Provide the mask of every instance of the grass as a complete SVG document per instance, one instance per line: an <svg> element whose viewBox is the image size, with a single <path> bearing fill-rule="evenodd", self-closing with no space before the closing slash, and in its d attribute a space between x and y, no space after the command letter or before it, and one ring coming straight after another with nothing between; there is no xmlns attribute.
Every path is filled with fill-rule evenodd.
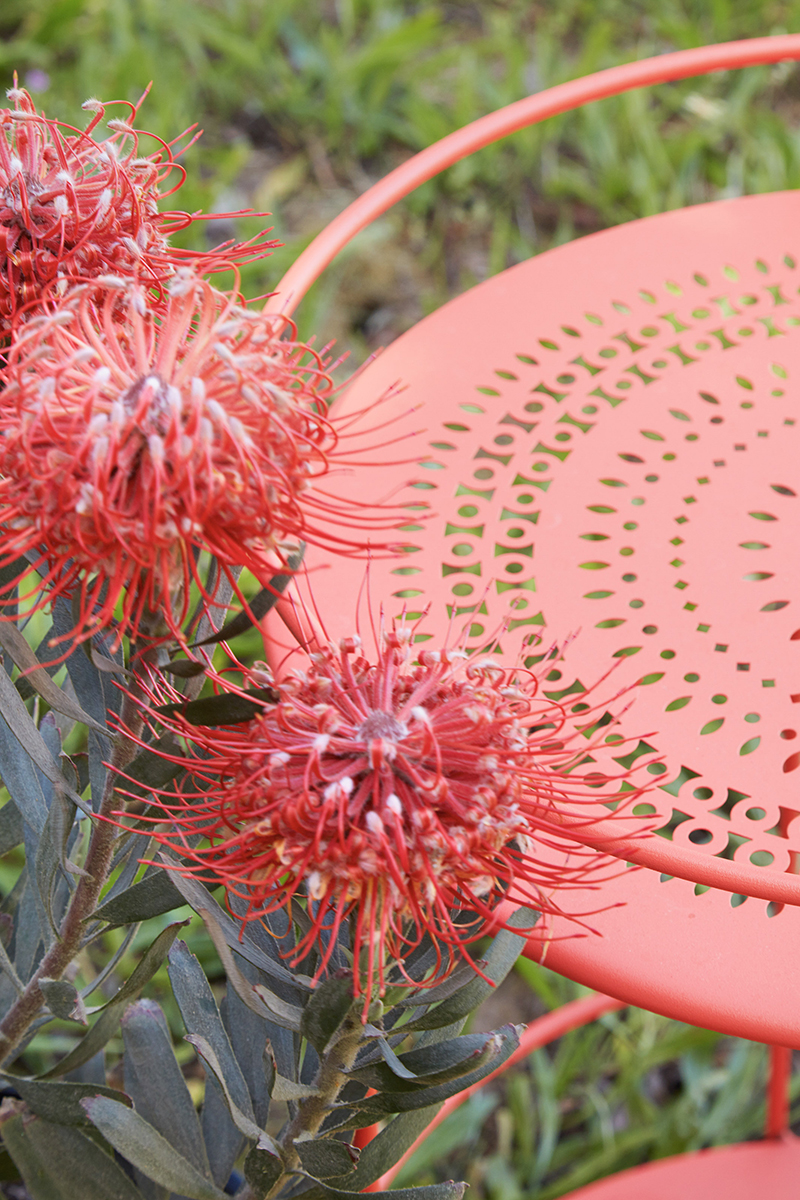
<svg viewBox="0 0 800 1200"><path fill-rule="evenodd" d="M408 155L481 114L535 90L627 59L710 42L800 28L798 0L670 0L633 4L628 0L541 0L533 5L522 0L418 0L176 0L168 6L149 0L9 0L0 18L0 63L9 80L15 67L34 87L50 82L37 96L51 114L77 121L80 103L88 94L136 99L153 78L141 123L167 139L198 121L207 134L185 159L191 175L179 201L189 209L270 208L286 248L244 274L246 290L252 295L271 289L300 248L345 204ZM530 254L610 224L720 196L798 186L800 150L795 119L800 92L796 67L782 65L703 77L607 100L518 134L472 157L417 191L346 253L302 309L302 331L337 337L359 360L454 293ZM208 231L214 240L229 231L218 222ZM248 220L242 232L255 233L263 222Z"/></svg>
<svg viewBox="0 0 800 1200"><path fill-rule="evenodd" d="M190 175L178 202L188 210L269 209L285 248L244 270L244 290L252 296L272 289L299 250L346 204L400 161L457 127L537 89L629 59L706 43L800 29L800 0L417 0L119 0L7 0L0 15L0 64L9 85L15 68L49 114L78 124L80 102L90 95L136 99L154 79L140 122L167 139L197 121L207 133L185 156ZM356 363L454 294L534 253L613 224L714 198L800 186L800 72L786 64L699 78L607 100L516 135L474 156L424 186L355 240L308 297L300 315L301 333L336 339ZM476 1097L441 1127L402 1173L404 1185L463 1175L477 1198L547 1200L602 1175L650 1158L757 1135L763 1121L764 1049L630 1009L564 1038ZM580 995L579 987L525 963L519 975L545 1008ZM192 231L201 244L230 236L229 223L220 220ZM240 237L256 234L264 221L252 217L240 222Z"/></svg>
<svg viewBox="0 0 800 1200"><path fill-rule="evenodd" d="M535 1053L504 1079L484 1089L444 1121L401 1171L395 1186L430 1183L452 1177L469 1180L472 1195L490 1200L553 1200L598 1178L644 1162L705 1147L758 1137L763 1129L767 1048L676 1022L633 1007L606 1016ZM549 1009L585 994L587 990L525 960L516 969ZM799 1116L800 1079L795 1077L792 1088L793 1116Z"/></svg>

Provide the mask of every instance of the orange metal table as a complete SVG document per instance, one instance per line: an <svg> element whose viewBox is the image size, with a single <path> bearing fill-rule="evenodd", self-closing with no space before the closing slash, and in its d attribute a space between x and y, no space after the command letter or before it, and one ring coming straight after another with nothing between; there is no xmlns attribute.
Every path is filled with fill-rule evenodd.
<svg viewBox="0 0 800 1200"><path fill-rule="evenodd" d="M511 620L497 660L512 664L531 655L530 634L556 640L581 630L551 673L553 691L598 678L618 655L615 685L646 679L622 723L622 733L644 732L665 757L666 772L653 800L672 826L672 846L724 866L742 860L754 876L782 876L791 886L800 843L791 825L800 809L795 747L800 686L800 561L794 553L800 523L800 405L791 383L800 373L799 245L794 234L800 202L792 193L724 201L635 222L554 250L495 277L445 306L391 345L356 382L341 403L355 412L399 378L407 388L394 401L396 435L425 427L402 444L429 462L381 469L381 488L406 505L428 504L434 515L408 532L418 551L371 563L370 590L391 616L433 605L425 628L438 642L447 636L451 611L470 624L469 647L479 647L504 618ZM556 970L633 1003L729 1033L800 1045L796 1008L798 968L786 949L800 930L800 911L713 889L696 896L693 883L636 870L604 885L602 903L625 902L593 919L602 936L554 940L546 962ZM313 573L315 599L333 636L351 632L364 563L339 561ZM653 837L657 853L671 846Z"/></svg>
<svg viewBox="0 0 800 1200"><path fill-rule="evenodd" d="M466 622L469 648L482 648L508 623L493 656L510 666L579 631L547 678L566 703L576 676L589 685L616 659L618 687L642 681L620 727L627 736L644 734L665 758L654 799L661 835L617 842L614 853L656 869L624 872L601 888L605 911L592 918L600 936L568 937L570 923L559 921L526 951L562 973L622 1000L730 1034L800 1048L794 945L800 931L800 565L796 551L800 529L800 201L794 193L731 199L637 221L558 248L490 279L422 321L367 367L340 403L339 413L357 413L398 380L405 388L383 407L408 464L382 469L380 493L364 471L340 481L340 493L405 504L413 549L400 559L375 559L368 588L390 616L431 606L425 634L441 644ZM272 307L292 307L348 238L412 188L472 150L527 123L627 88L726 67L800 57L800 36L704 48L632 64L556 88L484 118L405 163L337 218L288 272ZM796 1150L773 1143L770 1152L747 1146L652 1166L585 1189L586 1200L613 1195L742 1195L767 1185L764 1170L776 1172L774 1194L795 1176ZM342 560L330 565L311 552L314 597L332 637L351 633L364 564ZM775 1049L768 1133L784 1125L788 1053Z"/></svg>

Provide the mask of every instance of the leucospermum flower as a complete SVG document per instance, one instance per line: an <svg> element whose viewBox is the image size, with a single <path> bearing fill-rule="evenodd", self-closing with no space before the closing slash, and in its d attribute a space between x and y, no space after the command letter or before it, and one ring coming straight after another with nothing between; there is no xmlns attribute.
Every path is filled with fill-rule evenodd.
<svg viewBox="0 0 800 1200"><path fill-rule="evenodd" d="M339 548L346 546L335 502L310 490L336 456L337 434L325 414L331 385L318 354L293 339L289 320L246 309L184 268L170 285L170 294L155 314L148 309L145 289L115 281L74 289L57 307L22 326L10 349L0 407L0 565L27 554L47 580L37 593L40 606L60 593L79 598L81 638L108 624L122 598L122 632L134 629L144 608L163 613L166 625L175 635L183 618L198 551L208 551L223 563L247 566L265 584L275 572L278 541L300 536Z"/></svg>
<svg viewBox="0 0 800 1200"><path fill-rule="evenodd" d="M187 213L158 211L158 203L183 183L184 169L175 162L174 146L132 126L138 106L121 102L126 119L109 119L110 136L98 141L92 136L104 120L108 106L92 99L82 106L91 115L85 130L79 130L38 113L28 93L16 86L7 93L14 106L0 111L0 337L10 331L16 314L27 308L36 309L46 289L106 274L134 276L163 285L184 259L238 262L261 256L278 242L264 240L245 245L221 247L207 256L169 247L167 235L190 224L194 217ZM141 140L156 141L156 151L142 154Z"/></svg>
<svg viewBox="0 0 800 1200"><path fill-rule="evenodd" d="M445 977L470 940L480 937L500 901L509 895L545 913L561 912L564 891L589 885L608 861L580 842L581 832L612 816L603 803L633 799L642 791L625 782L629 773L610 757L621 749L605 744L609 725L596 732L603 712L571 694L570 709L539 695L539 681L533 672L505 670L452 651L411 650L411 629L400 626L385 634L374 662L363 656L357 637L313 654L306 670L289 675L278 687L279 698L245 725L200 729L175 716L167 721L191 746L179 797L162 795L149 819L156 840L181 855L181 872L224 882L229 893L246 898L250 920L300 899L306 901L311 926L296 951L297 960L330 934L319 968L322 972L338 929L349 920L355 984L369 995L429 934L438 950L438 965L427 982ZM453 920L454 909L475 914L469 926ZM161 684L152 699L166 698Z"/></svg>

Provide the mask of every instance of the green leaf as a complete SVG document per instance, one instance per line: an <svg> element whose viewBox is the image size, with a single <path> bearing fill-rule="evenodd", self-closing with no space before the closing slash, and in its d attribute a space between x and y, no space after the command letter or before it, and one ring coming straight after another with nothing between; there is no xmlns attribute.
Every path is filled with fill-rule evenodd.
<svg viewBox="0 0 800 1200"><path fill-rule="evenodd" d="M80 1021L83 1025L87 1024L84 1006L74 985L66 980L60 980L40 978L39 985L47 1005L55 1017L67 1020L71 1019Z"/></svg>
<svg viewBox="0 0 800 1200"><path fill-rule="evenodd" d="M194 1039L199 1036L212 1052L221 1075L225 1081L225 1089L231 1100L250 1122L255 1125L254 1115L248 1089L225 1030L213 995L205 975L197 960L182 941L177 941L171 948L169 956L169 978L188 1034Z"/></svg>
<svg viewBox="0 0 800 1200"><path fill-rule="evenodd" d="M256 1146L252 1148L245 1159L244 1168L245 1177L256 1197L263 1197L269 1194L283 1173L283 1162L273 1154L261 1149Z"/></svg>
<svg viewBox="0 0 800 1200"><path fill-rule="evenodd" d="M32 1200L142 1200L141 1194L127 1175L93 1139L77 1129L55 1125L36 1117L30 1119L22 1115L22 1105L14 1105L11 1117L2 1122L3 1142L20 1171Z"/></svg>
<svg viewBox="0 0 800 1200"><path fill-rule="evenodd" d="M127 1108L106 1096L98 1096L82 1101L82 1105L92 1123L118 1152L150 1179L173 1192L193 1200L225 1200L225 1194L206 1178L147 1122L135 1110Z"/></svg>
<svg viewBox="0 0 800 1200"><path fill-rule="evenodd" d="M199 1121L192 1099L173 1051L172 1040L164 1015L158 1004L148 999L141 999L127 1008L122 1018L124 1085L140 1116L160 1132L175 1149L203 1175L210 1179L210 1169Z"/></svg>
<svg viewBox="0 0 800 1200"><path fill-rule="evenodd" d="M371 1200L462 1200L468 1184L451 1181L415 1188L406 1188L370 1193ZM331 1188L321 1183L317 1183L311 1189L302 1193L303 1200L354 1200L363 1194L360 1192L344 1191Z"/></svg>
<svg viewBox="0 0 800 1200"><path fill-rule="evenodd" d="M226 943L255 967L291 988L295 992L309 993L312 989L299 977L295 976L261 950L249 936L248 923L234 921L212 897L203 885L193 878L182 874L179 861L162 851L159 856L170 869L174 885L194 911L199 914L201 908L212 914L223 933Z"/></svg>
<svg viewBox="0 0 800 1200"><path fill-rule="evenodd" d="M47 671L38 659L23 635L15 625L7 621L0 621L0 644L8 653L16 666L27 673L24 677L30 685L47 703L54 710L103 734L107 733L106 726L98 722L79 705L77 701L66 695L60 687L54 683Z"/></svg>
<svg viewBox="0 0 800 1200"><path fill-rule="evenodd" d="M23 841L23 817L13 800L9 800L0 810L0 858Z"/></svg>
<svg viewBox="0 0 800 1200"><path fill-rule="evenodd" d="M4 1073L1 1078L7 1085L16 1089L31 1111L40 1117L56 1125L77 1126L89 1126L90 1122L80 1104L83 1099L100 1094L106 1095L123 1104L130 1106L132 1100L124 1093L98 1084L61 1081L52 1081L36 1079L26 1079Z"/></svg>
<svg viewBox="0 0 800 1200"><path fill-rule="evenodd" d="M204 673L209 668L206 662L185 658L172 660L163 668L167 673L180 678L193 678Z"/></svg>
<svg viewBox="0 0 800 1200"><path fill-rule="evenodd" d="M230 983L243 1003L253 1012L272 1021L282 1027L298 1032L301 1028L302 1010L281 1000L261 985L254 985L245 977L236 964L233 954L226 941L221 928L215 917L207 907L197 909L219 954Z"/></svg>
<svg viewBox="0 0 800 1200"><path fill-rule="evenodd" d="M519 908L508 918L507 925L494 939L486 955L485 965L481 968L486 979L476 975L472 981L450 998L402 1027L405 1032L441 1028L463 1019L490 995L506 976L521 952L530 930L539 918L540 914L531 909ZM517 928L523 932L516 933Z"/></svg>
<svg viewBox="0 0 800 1200"><path fill-rule="evenodd" d="M324 1054L328 1048L336 1039L337 1034L353 1008L353 976L348 972L330 978L319 984L311 996L302 1013L301 1032L320 1054Z"/></svg>
<svg viewBox="0 0 800 1200"><path fill-rule="evenodd" d="M98 1019L85 1036L65 1058L42 1077L46 1078L66 1074L85 1063L104 1047L116 1030L122 1014L122 1009L128 1001L133 1000L159 969L179 931L186 923L180 922L171 925L161 932L138 962L133 972L116 994L104 1007Z"/></svg>
<svg viewBox="0 0 800 1200"><path fill-rule="evenodd" d="M476 1062L481 1063L478 1067L445 1082L409 1091L393 1091L366 1098L355 1105L362 1114L363 1124L370 1124L364 1114L371 1114L375 1117L395 1112L403 1112L440 1103L482 1079L502 1065L519 1044L519 1036L516 1027L508 1025L492 1034L484 1052L476 1056Z"/></svg>
<svg viewBox="0 0 800 1200"><path fill-rule="evenodd" d="M248 602L248 611L241 611L214 634L194 644L191 648L228 640L245 632L264 617L275 605L293 577L293 574L277 574L271 578L269 586L262 589ZM289 555L286 560L289 570L293 573L297 571L302 563L305 548L302 543L298 553Z"/></svg>
<svg viewBox="0 0 800 1200"><path fill-rule="evenodd" d="M110 677L102 675L92 664L83 649L76 648L66 660L66 668L77 698L83 709L102 727L107 725L108 711L119 713L121 701L121 692ZM75 625L69 601L61 596L53 605L53 633L57 636L65 635L70 636ZM108 635L100 635L92 640L100 647L107 647ZM121 647L116 653L121 664L122 660ZM108 747L107 736L98 735Z"/></svg>
<svg viewBox="0 0 800 1200"><path fill-rule="evenodd" d="M313 1086L295 1082L287 1079L280 1074L276 1073L272 1083L272 1097L279 1101L295 1101L319 1095L319 1090Z"/></svg>
<svg viewBox="0 0 800 1200"><path fill-rule="evenodd" d="M387 1061L369 1064L351 1071L349 1076L380 1091L407 1092L460 1078L483 1065L496 1051L493 1047L494 1034L490 1032L463 1036L413 1050L395 1058L404 1074L400 1074L393 1064Z"/></svg>
<svg viewBox="0 0 800 1200"><path fill-rule="evenodd" d="M165 734L149 747L141 750L120 774L133 785L129 790L136 795L144 795L153 790L164 787L184 771L183 764L170 761L171 757L181 757L183 750L172 734Z"/></svg>
<svg viewBox="0 0 800 1200"><path fill-rule="evenodd" d="M416 1080L417 1076L401 1060L391 1047L384 1036L375 1041L391 1076L408 1081Z"/></svg>
<svg viewBox="0 0 800 1200"><path fill-rule="evenodd" d="M229 982L221 1016L235 1055L240 1065L251 1097L256 1124L264 1130L268 1121L271 1091L276 1068L272 1047L268 1042L269 1034L285 1032L254 1013L240 1000L233 986ZM257 970L244 960L240 960L242 971L252 986L258 976Z"/></svg>
<svg viewBox="0 0 800 1200"><path fill-rule="evenodd" d="M29 981L39 957L38 950L41 943L41 925L34 885L32 884L27 866L20 877L22 884L14 916L14 965L20 979L24 982ZM26 828L26 843L31 830ZM26 845L26 855L30 845Z"/></svg>
<svg viewBox="0 0 800 1200"><path fill-rule="evenodd" d="M17 995L21 996L25 989L24 985L11 961L2 939L0 937L0 972L6 976ZM3 913L4 923L3 933L10 933L14 926L14 923L7 913ZM18 927L16 933L19 938L20 931Z"/></svg>
<svg viewBox="0 0 800 1200"><path fill-rule="evenodd" d="M441 1106L436 1104L429 1107L395 1116L363 1149L355 1173L345 1181L351 1187L363 1189L371 1184L397 1163L402 1156L424 1131L433 1119Z"/></svg>
<svg viewBox="0 0 800 1200"><path fill-rule="evenodd" d="M403 996L397 1003L398 1008L428 1005L432 1005L450 997L475 978L475 970L472 964L468 962L461 962L444 982L433 988L421 988L408 995Z"/></svg>
<svg viewBox="0 0 800 1200"><path fill-rule="evenodd" d="M5 670L0 670L0 708L3 720L25 751L31 761L52 784L57 792L67 795L79 807L87 813L91 811L77 793L67 783L58 764L51 754L41 733L34 723L23 702ZM12 797L21 809L22 806L17 796L12 793ZM5 761L3 768L5 782Z"/></svg>
<svg viewBox="0 0 800 1200"><path fill-rule="evenodd" d="M358 1162L359 1152L357 1148L336 1140L324 1141L296 1141L294 1145L304 1169L309 1175L318 1180L337 1178L352 1172Z"/></svg>
<svg viewBox="0 0 800 1200"><path fill-rule="evenodd" d="M427 1127L441 1106L437 1103L425 1108L402 1113L394 1117L368 1144L362 1151L358 1166L354 1174L348 1177L346 1181L348 1187L364 1189L380 1177L397 1162ZM417 1046L435 1046L449 1038L448 1029L435 1029L422 1034ZM355 1128L362 1123L358 1116L350 1112L339 1124L338 1129ZM333 1128L336 1123L329 1120L326 1124ZM459 1025L452 1031L457 1033ZM370 1123L368 1118L362 1124Z"/></svg>
<svg viewBox="0 0 800 1200"><path fill-rule="evenodd" d="M57 873L66 870L66 855L67 845L74 825L75 805L61 791L56 791L51 802L47 819L37 848L35 866L35 878L46 916L52 930L57 933L52 907L54 889Z"/></svg>
<svg viewBox="0 0 800 1200"><path fill-rule="evenodd" d="M195 1047L198 1054L211 1070L221 1090L235 1127L248 1139L256 1142L259 1148L278 1155L278 1145L255 1123L254 1119L244 1113L232 1098L222 1067L217 1056L207 1039L198 1034L187 1034L185 1040ZM250 1100L248 1095L248 1107L250 1107Z"/></svg>
<svg viewBox="0 0 800 1200"><path fill-rule="evenodd" d="M186 901L174 885L167 871L158 870L99 907L92 915L94 919L106 920L110 927L133 924L162 914L184 905Z"/></svg>
<svg viewBox="0 0 800 1200"><path fill-rule="evenodd" d="M224 693L192 701L184 701L157 706L153 711L166 716L178 713L190 724L196 726L212 726L248 722L263 711L267 703L276 703L280 698L279 691L270 687L248 689L241 694L233 693Z"/></svg>
<svg viewBox="0 0 800 1200"><path fill-rule="evenodd" d="M30 757L0 714L0 773L4 784L21 816L33 832L40 836L47 818L48 810L40 780ZM31 720L31 727L35 729Z"/></svg>

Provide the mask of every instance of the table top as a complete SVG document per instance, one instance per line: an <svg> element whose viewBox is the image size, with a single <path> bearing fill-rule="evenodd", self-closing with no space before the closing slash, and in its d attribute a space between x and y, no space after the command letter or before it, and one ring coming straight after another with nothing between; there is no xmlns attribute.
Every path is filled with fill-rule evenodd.
<svg viewBox="0 0 800 1200"><path fill-rule="evenodd" d="M800 556L797 551L800 521L800 270L796 193L724 200L641 220L559 247L482 283L419 323L370 364L339 402L338 416L366 409L398 380L404 388L352 425L354 461L405 460L342 475L333 484L339 495L407 505L410 550L400 558L374 558L369 567L369 594L391 616L430 608L422 633L437 646L467 624L467 647L493 646L493 657L510 667L561 643L545 686L566 702L576 678L588 686L617 663L605 696L640 681L619 729L664 756L647 813L673 844L780 872L800 871ZM731 1034L800 1047L794 939L800 934L800 911L636 870L624 870L582 901L584 907L612 906L590 919L597 933L582 937L562 918L550 923L540 949L548 966L621 999ZM308 554L314 597L332 637L352 633L365 562L330 558L311 548ZM377 438L367 430L392 418L381 438L400 439L388 450L369 452Z"/></svg>

